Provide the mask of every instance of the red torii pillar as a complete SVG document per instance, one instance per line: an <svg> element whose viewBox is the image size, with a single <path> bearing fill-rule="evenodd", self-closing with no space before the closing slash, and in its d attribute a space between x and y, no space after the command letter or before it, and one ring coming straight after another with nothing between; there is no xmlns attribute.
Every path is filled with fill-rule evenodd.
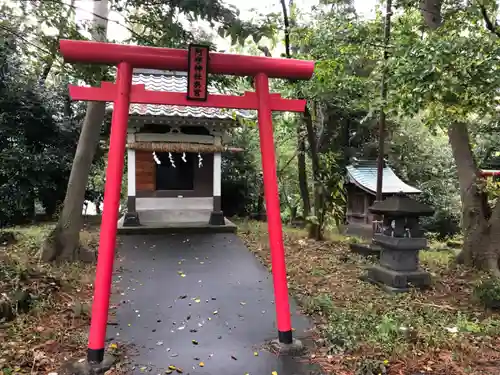
<svg viewBox="0 0 500 375"><path fill-rule="evenodd" d="M263 169L265 197L267 213L279 343L289 344L293 342L286 272L285 256L276 171L275 149L273 136L272 111L305 111L306 100L282 99L279 94L269 94L269 78L310 79L314 70L314 62L310 61L214 53L206 54L204 80L201 87L206 88L206 74L211 73L254 77L256 92L247 92L243 96L207 95L199 101L189 97L193 87L188 87L188 95L145 90L144 85L132 85L132 72L134 67L167 70L188 71L193 61L188 50L125 45L84 41L60 40L60 51L66 62L74 62L113 65L118 66L116 83L103 82L99 88L70 86L70 95L73 100L106 101L114 102L104 197L104 207L100 233L98 255L87 357L89 362L98 363L103 361L116 239L119 203L123 169L129 108L130 103L157 104L248 109L257 109Z"/></svg>

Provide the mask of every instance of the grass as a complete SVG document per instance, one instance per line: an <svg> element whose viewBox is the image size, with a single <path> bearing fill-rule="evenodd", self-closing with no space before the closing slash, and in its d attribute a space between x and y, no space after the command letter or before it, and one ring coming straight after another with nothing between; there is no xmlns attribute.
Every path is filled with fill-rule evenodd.
<svg viewBox="0 0 500 375"><path fill-rule="evenodd" d="M86 265L78 263L52 265L39 262L39 251L44 240L52 228L50 224L14 228L10 230L15 234L16 242L5 246L0 246L0 292L5 298L18 290L29 294L31 302L27 311L14 307L15 319L8 321L0 321L0 374L46 374L57 369L62 362L76 356L81 356L86 346L89 317L87 308L81 307L90 305L94 272L93 265ZM95 248L98 240L98 231L89 227L81 233L81 243L88 248Z"/></svg>
<svg viewBox="0 0 500 375"><path fill-rule="evenodd" d="M420 258L422 267L430 272L433 277L432 289L425 291L414 291L405 294L389 295L378 288L359 279L364 272L364 268L376 261L351 253L346 244L346 239L339 236L324 242L316 242L307 239L304 231L285 229L284 235L290 289L303 309L315 322L316 349L313 356L328 372L340 375L412 374L422 371L426 374L461 375L495 374L500 363L500 323L498 314L486 311L473 297L474 282L485 276L454 264L454 253L449 251L422 251ZM251 222L240 226L240 233L247 245L265 265L270 265L266 223Z"/></svg>

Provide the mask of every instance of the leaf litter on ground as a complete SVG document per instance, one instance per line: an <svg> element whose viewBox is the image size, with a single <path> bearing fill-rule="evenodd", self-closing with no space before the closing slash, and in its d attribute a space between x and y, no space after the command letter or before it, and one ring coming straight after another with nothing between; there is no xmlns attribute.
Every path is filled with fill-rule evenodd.
<svg viewBox="0 0 500 375"><path fill-rule="evenodd" d="M18 310L12 320L0 321L0 373L21 373L41 374L56 373L66 359L84 357L88 331L94 270L94 265L74 263L46 264L39 262L38 252L43 242L52 229L52 224L43 224L16 228L12 230L17 242L0 249L0 294L8 295L21 287L30 297L31 301L25 312ZM99 235L98 228L87 225L79 235L83 248L94 250L97 248ZM116 343L110 343L109 350L116 352L120 351ZM113 282L113 288L117 288L117 283Z"/></svg>
<svg viewBox="0 0 500 375"><path fill-rule="evenodd" d="M305 230L285 228L284 233L289 288L305 313L313 318L315 324L313 332L314 343L312 361L320 364L327 372L344 375L357 375L356 370L388 361L387 375L394 375L420 373L446 375L464 375L464 369L469 369L468 375L495 374L489 371L492 363L500 365L500 326L496 322L500 316L497 312L486 311L472 299L474 281L483 276L473 270L454 265L451 252L449 256L430 251L421 251L421 266L433 275L432 289L399 295L389 295L372 285L360 280L365 268L377 261L351 253L348 246L349 238L338 236L333 240L321 241L308 240ZM241 227L239 233L247 246L266 266L270 267L271 263L266 223L252 222Z"/></svg>

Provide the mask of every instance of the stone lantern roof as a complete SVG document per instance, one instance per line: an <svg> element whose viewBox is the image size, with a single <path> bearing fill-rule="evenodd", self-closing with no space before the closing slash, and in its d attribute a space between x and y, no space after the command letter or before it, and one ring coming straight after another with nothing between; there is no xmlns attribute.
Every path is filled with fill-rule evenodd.
<svg viewBox="0 0 500 375"><path fill-rule="evenodd" d="M370 213L395 217L413 217L430 216L434 214L434 209L426 204L422 203L410 198L402 193L390 197L382 201L376 202L369 208Z"/></svg>

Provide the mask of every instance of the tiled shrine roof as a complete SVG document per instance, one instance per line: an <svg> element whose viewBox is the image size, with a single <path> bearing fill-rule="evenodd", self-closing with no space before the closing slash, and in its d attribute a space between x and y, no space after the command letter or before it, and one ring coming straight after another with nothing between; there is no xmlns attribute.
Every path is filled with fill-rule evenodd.
<svg viewBox="0 0 500 375"><path fill-rule="evenodd" d="M377 167L375 161L359 161L358 163L352 164L347 166L347 173L349 182L354 184L363 190L374 195L376 194L377 178ZM385 166L383 171L382 194L389 194L399 193L412 194L416 194L421 193L421 191L403 182L394 172L390 167Z"/></svg>
<svg viewBox="0 0 500 375"><path fill-rule="evenodd" d="M205 118L229 120L239 118L255 118L251 111L219 108L199 107L194 106L190 107L171 105L137 104L131 104L129 114L143 116L143 115L152 116L183 117ZM187 93L187 75L182 72L170 72L146 69L134 69L132 84L144 84L147 90ZM221 94L216 88L209 86L209 94ZM113 103L107 103L107 109L112 111Z"/></svg>

